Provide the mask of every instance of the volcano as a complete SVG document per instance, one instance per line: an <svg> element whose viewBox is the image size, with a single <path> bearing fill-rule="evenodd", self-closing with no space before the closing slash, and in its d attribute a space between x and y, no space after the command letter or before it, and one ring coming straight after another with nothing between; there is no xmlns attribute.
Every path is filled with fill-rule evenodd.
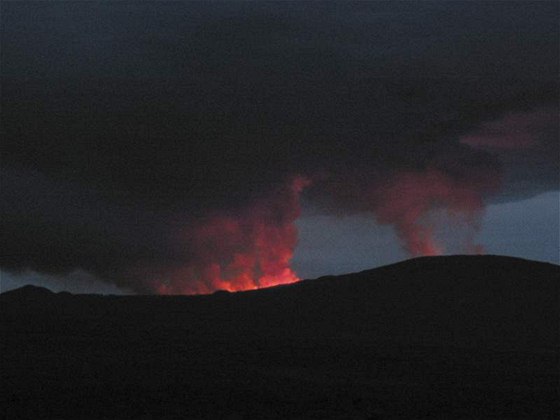
<svg viewBox="0 0 560 420"><path fill-rule="evenodd" d="M560 266L501 256L447 256L418 258L359 273L308 280L272 288L236 293L221 292L197 296L144 296L74 295L27 287L1 294L1 408L3 418L366 418L477 418L559 418Z"/></svg>

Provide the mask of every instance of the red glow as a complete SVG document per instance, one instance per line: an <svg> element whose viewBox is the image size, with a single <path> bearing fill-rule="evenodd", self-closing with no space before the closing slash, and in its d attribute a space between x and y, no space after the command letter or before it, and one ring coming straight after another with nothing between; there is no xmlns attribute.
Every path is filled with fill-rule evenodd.
<svg viewBox="0 0 560 420"><path fill-rule="evenodd" d="M377 192L383 198L380 203L375 209L376 218L380 223L393 225L407 250L412 256L420 256L439 255L445 252L444 244L439 243L434 233L435 229L440 222L430 216L434 210L443 209L453 215L461 215L473 231L478 228L478 221L484 209L482 194L485 189L493 189L496 185L497 181L489 179L484 187L474 182L468 182L456 180L437 170L431 169L424 172L409 172L399 174ZM472 244L472 235L466 238L465 252L483 253L483 248L479 245Z"/></svg>
<svg viewBox="0 0 560 420"><path fill-rule="evenodd" d="M310 182L304 178L296 177L289 183L268 196L257 200L234 216L222 214L214 215L188 231L188 240L195 252L191 263L173 273L169 282L156 282L155 287L158 294L193 294L210 293L217 290L238 291L298 282L299 278L289 265L297 242L297 230L294 223L300 213L299 197L301 192Z"/></svg>

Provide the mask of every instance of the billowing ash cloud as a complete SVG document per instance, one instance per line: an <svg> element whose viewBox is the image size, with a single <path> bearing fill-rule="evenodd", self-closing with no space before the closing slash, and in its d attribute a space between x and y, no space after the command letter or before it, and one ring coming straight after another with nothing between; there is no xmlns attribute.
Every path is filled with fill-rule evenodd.
<svg viewBox="0 0 560 420"><path fill-rule="evenodd" d="M12 2L2 4L2 184L0 268L11 271L33 270L51 274L84 271L113 284L144 293L200 293L219 289L238 290L298 280L288 264L298 239L294 223L300 212L299 197L323 213L369 213L378 223L392 225L411 256L445 252L445 240L437 232L455 216L469 226L464 251L481 251L470 239L488 200L511 200L558 188L558 125L553 116L558 112L558 5L552 2L476 3L471 2L357 3L204 3Z"/></svg>
<svg viewBox="0 0 560 420"><path fill-rule="evenodd" d="M226 290L231 291L252 289L296 282L300 280L290 267L290 263L297 241L297 231L294 223L300 214L299 195L310 182L304 178L296 177L265 196L248 203L246 207L231 214L213 214L191 226L182 233L193 250L192 258L177 270L163 273L167 278L163 279L156 276L150 280L150 287L159 293L174 293L191 294L206 293L216 290Z"/></svg>
<svg viewBox="0 0 560 420"><path fill-rule="evenodd" d="M480 225L480 221L483 214L486 200L496 194L502 185L502 168L499 161L491 156L458 146L456 147L444 147L438 152L434 153L420 166L401 167L397 169L387 169L380 173L363 168L358 168L338 176L331 176L323 180L323 191L319 191L317 197L323 206L342 214L359 212L372 214L378 223L393 226L404 247L411 256L434 255L444 254L447 250L445 238L438 237L438 233L447 224L455 225L455 231L463 237L462 253L481 253L483 249L482 245L473 243L473 238Z"/></svg>
<svg viewBox="0 0 560 420"><path fill-rule="evenodd" d="M383 201L374 209L379 222L393 225L404 243L406 248L412 256L433 255L440 255L446 251L437 242L434 231L438 220L429 220L430 213L439 208L445 208L449 213L463 214L473 229L477 228L480 215L484 208L483 197L484 190L491 188L494 180L490 179L488 183L481 186L475 184L470 180L455 180L444 173L434 170L428 170L422 173L404 172L388 182L379 193ZM467 242L465 252L480 251L482 250Z"/></svg>

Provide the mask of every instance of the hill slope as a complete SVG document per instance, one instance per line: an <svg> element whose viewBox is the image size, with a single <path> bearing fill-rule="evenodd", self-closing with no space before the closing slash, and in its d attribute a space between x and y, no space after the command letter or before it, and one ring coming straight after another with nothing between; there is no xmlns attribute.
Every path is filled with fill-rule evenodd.
<svg viewBox="0 0 560 420"><path fill-rule="evenodd" d="M90 417L131 418L144 416L175 418L219 418L230 414L248 418L376 418L445 417L462 418L554 418L558 413L558 359L560 304L560 266L496 256L455 256L416 259L385 267L337 277L326 277L286 286L249 292L188 297L75 295L14 291L0 295L2 333L2 395L8 416L68 418Z"/></svg>

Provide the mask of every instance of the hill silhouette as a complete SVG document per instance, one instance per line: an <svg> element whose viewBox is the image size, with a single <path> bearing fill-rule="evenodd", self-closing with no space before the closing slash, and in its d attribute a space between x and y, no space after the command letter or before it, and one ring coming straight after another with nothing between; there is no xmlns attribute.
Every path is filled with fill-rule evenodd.
<svg viewBox="0 0 560 420"><path fill-rule="evenodd" d="M451 256L419 258L359 273L308 280L285 286L240 293L221 292L202 296L115 296L56 294L44 289L28 287L0 294L2 338L2 407L6 418L492 418L556 418L558 414L560 287L560 266L500 256Z"/></svg>
<svg viewBox="0 0 560 420"><path fill-rule="evenodd" d="M47 288L31 285L27 285L20 288L4 292L0 295L4 300L8 299L19 300L25 300L25 301L38 299L42 299L54 293Z"/></svg>

